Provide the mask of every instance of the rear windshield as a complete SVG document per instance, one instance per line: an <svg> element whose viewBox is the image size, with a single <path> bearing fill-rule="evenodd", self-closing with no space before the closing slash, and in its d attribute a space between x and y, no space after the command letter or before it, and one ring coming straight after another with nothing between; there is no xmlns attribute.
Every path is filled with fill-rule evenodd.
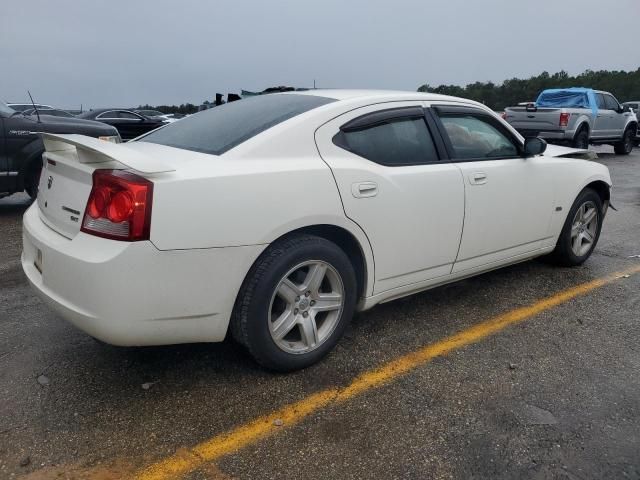
<svg viewBox="0 0 640 480"><path fill-rule="evenodd" d="M280 123L305 112L334 101L334 99L311 95L281 94L270 94L248 98L218 106L170 124L139 139L141 141L160 144L183 149L217 155L222 154L260 133Z"/></svg>

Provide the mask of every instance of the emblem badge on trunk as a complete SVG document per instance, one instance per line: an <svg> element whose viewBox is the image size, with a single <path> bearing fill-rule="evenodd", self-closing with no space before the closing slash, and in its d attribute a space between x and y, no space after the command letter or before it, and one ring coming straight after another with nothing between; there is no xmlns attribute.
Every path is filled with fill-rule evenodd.
<svg viewBox="0 0 640 480"><path fill-rule="evenodd" d="M52 185L53 181L53 177L51 176L48 177L47 185L48 189L50 189Z"/></svg>

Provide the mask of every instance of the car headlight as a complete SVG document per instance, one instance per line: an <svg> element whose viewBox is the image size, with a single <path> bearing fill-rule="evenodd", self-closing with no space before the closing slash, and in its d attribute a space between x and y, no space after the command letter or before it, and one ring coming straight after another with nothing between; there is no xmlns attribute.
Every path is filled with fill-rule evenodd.
<svg viewBox="0 0 640 480"><path fill-rule="evenodd" d="M121 138L119 135L116 135L112 136L99 136L98 139L101 140L113 143L121 143Z"/></svg>

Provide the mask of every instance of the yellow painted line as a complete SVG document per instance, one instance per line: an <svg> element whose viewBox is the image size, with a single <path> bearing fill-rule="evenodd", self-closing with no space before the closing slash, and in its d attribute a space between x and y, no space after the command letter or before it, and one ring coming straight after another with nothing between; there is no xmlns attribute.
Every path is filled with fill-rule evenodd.
<svg viewBox="0 0 640 480"><path fill-rule="evenodd" d="M189 449L185 449L146 468L137 474L136 480L163 480L177 478L195 470L206 463L211 462L276 433L284 427L274 425L275 420L281 420L283 425L290 426L299 422L309 415L330 404L346 401L360 394L385 384L428 362L434 358L479 341L504 329L509 326L523 321L579 296L584 295L617 279L640 272L640 264L632 268L584 283L560 292L531 304L492 318L435 343L426 346L361 375L344 388L334 388L323 390L298 401L203 442Z"/></svg>

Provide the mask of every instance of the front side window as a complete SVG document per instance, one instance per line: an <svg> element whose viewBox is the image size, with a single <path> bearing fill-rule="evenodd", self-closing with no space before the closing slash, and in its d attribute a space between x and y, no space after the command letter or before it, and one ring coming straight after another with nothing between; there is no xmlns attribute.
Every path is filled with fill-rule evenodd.
<svg viewBox="0 0 640 480"><path fill-rule="evenodd" d="M615 98L613 96L609 95L604 95L606 108L610 110L617 110L619 109L619 105Z"/></svg>
<svg viewBox="0 0 640 480"><path fill-rule="evenodd" d="M220 155L240 144L276 125L303 113L335 101L334 99L319 96L302 94L267 94L232 102L206 110L165 126L142 137L138 141L149 142L199 152Z"/></svg>
<svg viewBox="0 0 640 480"><path fill-rule="evenodd" d="M454 159L485 159L511 157L516 157L519 153L518 149L509 137L485 119L468 114L441 114L440 119L444 127L454 152Z"/></svg>

